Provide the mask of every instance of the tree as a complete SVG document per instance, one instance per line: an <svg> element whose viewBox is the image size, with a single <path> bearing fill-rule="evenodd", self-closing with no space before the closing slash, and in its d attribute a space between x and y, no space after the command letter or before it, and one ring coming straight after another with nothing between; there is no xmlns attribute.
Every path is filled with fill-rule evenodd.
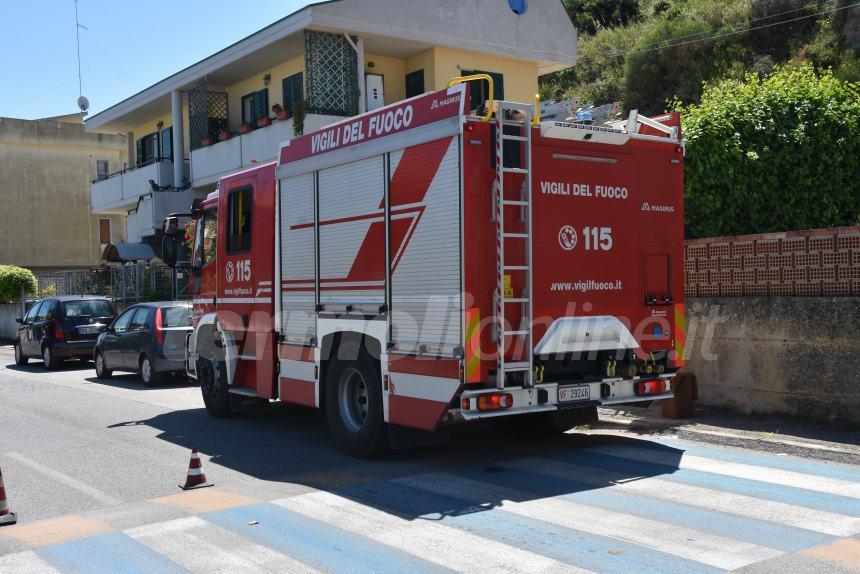
<svg viewBox="0 0 860 574"><path fill-rule="evenodd" d="M596 34L598 30L610 28L617 26L624 26L639 17L639 0L563 0L564 5L575 26L580 32L590 35Z"/></svg>
<svg viewBox="0 0 860 574"><path fill-rule="evenodd" d="M685 218L693 236L700 237L856 225L860 216L860 109L860 85L841 81L829 70L818 72L808 64L780 66L766 78L750 72L742 80L726 79L706 89L699 104L680 106L687 149L685 165Z"/></svg>
<svg viewBox="0 0 860 574"><path fill-rule="evenodd" d="M32 294L36 292L37 286L37 282L35 277L32 272L28 269L10 265L0 265L0 302L8 303L18 299L20 297L23 289L25 294Z"/></svg>

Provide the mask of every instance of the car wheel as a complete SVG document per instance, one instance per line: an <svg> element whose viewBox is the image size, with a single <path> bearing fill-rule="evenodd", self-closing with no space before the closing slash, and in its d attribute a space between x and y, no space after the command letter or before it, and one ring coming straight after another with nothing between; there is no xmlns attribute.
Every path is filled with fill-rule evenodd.
<svg viewBox="0 0 860 574"><path fill-rule="evenodd" d="M156 372L150 359L145 355L140 362L140 374L144 384L147 387L153 387L158 385L162 382L162 377L161 373Z"/></svg>
<svg viewBox="0 0 860 574"><path fill-rule="evenodd" d="M15 361L16 365L20 366L24 366L28 364L28 358L23 355L19 341L14 341L14 351Z"/></svg>
<svg viewBox="0 0 860 574"><path fill-rule="evenodd" d="M107 368L102 352L98 352L95 357L95 368L96 376L100 379L109 379L112 375L112 371Z"/></svg>
<svg viewBox="0 0 860 574"><path fill-rule="evenodd" d="M197 362L197 375L205 406L210 415L217 418L225 418L232 415L230 400L224 367L224 363L213 356L199 358Z"/></svg>
<svg viewBox="0 0 860 574"><path fill-rule="evenodd" d="M387 446L387 429L383 419L382 394L382 387L378 364L370 356L363 347L354 361L335 361L330 367L326 378L325 405L328 424L338 448L347 454L358 457L366 457L383 451Z"/></svg>
<svg viewBox="0 0 860 574"><path fill-rule="evenodd" d="M44 345L42 351L42 356L45 368L48 370L54 370L58 369L61 363L54 355L53 351L49 345Z"/></svg>

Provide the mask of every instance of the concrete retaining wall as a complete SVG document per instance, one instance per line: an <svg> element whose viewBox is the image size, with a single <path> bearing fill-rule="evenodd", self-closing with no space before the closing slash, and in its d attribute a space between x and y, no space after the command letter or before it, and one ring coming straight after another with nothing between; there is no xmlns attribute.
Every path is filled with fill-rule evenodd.
<svg viewBox="0 0 860 574"><path fill-rule="evenodd" d="M687 365L697 374L700 402L707 405L732 408L745 413L768 414L782 413L822 421L845 423L860 427L860 297L728 297L724 298L695 298L687 300Z"/></svg>
<svg viewBox="0 0 860 574"><path fill-rule="evenodd" d="M12 340L16 335L18 325L14 319L22 317L22 307L20 303L12 304L0 304L0 339Z"/></svg>

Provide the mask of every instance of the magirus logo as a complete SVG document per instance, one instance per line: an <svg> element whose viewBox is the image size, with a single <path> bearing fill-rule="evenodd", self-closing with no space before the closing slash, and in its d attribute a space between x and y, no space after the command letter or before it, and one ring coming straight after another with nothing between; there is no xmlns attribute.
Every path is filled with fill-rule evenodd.
<svg viewBox="0 0 860 574"><path fill-rule="evenodd" d="M648 211L670 213L674 213L674 206L668 205L652 205L645 201L642 206L641 211Z"/></svg>

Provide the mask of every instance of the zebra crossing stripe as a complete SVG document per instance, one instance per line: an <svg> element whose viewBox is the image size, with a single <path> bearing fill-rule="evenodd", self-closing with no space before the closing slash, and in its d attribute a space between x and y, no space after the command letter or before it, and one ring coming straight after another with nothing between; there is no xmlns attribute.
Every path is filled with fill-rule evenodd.
<svg viewBox="0 0 860 574"><path fill-rule="evenodd" d="M480 504L492 503L500 506L503 510L567 528L619 539L683 558L726 569L733 569L781 555L782 551L738 540L623 513L558 499L536 499L531 493L476 481L444 473L432 473L397 479L393 481L423 490L450 496L459 496Z"/></svg>
<svg viewBox="0 0 860 574"><path fill-rule="evenodd" d="M23 574L61 574L56 569L47 562L41 558L33 551L27 551L1 556L0 557L0 572L16 573Z"/></svg>
<svg viewBox="0 0 860 574"><path fill-rule="evenodd" d="M700 456L685 454L678 458L675 453L646 448L614 445L587 449L587 452L602 454L655 464L667 464L676 468L752 480L839 496L860 499L860 483L834 478L810 475L793 471L713 459Z"/></svg>
<svg viewBox="0 0 860 574"><path fill-rule="evenodd" d="M202 573L213 572L254 572L278 574L286 571L314 573L319 571L286 555L256 543L240 535L208 522L198 517L193 516L125 530L127 535L151 548L189 570Z"/></svg>
<svg viewBox="0 0 860 574"><path fill-rule="evenodd" d="M326 492L317 492L278 500L273 503L284 508L334 525L347 531L406 552L444 567L467 572L496 572L501 571L585 573L589 571L522 549L428 520L408 520L390 513Z"/></svg>
<svg viewBox="0 0 860 574"><path fill-rule="evenodd" d="M860 532L860 518L727 492L649 477L639 478L631 475L623 479L618 474L592 467L554 461L548 459L532 458L505 463L504 467L537 473L562 479L625 491L656 499L779 524L835 536L849 536Z"/></svg>

